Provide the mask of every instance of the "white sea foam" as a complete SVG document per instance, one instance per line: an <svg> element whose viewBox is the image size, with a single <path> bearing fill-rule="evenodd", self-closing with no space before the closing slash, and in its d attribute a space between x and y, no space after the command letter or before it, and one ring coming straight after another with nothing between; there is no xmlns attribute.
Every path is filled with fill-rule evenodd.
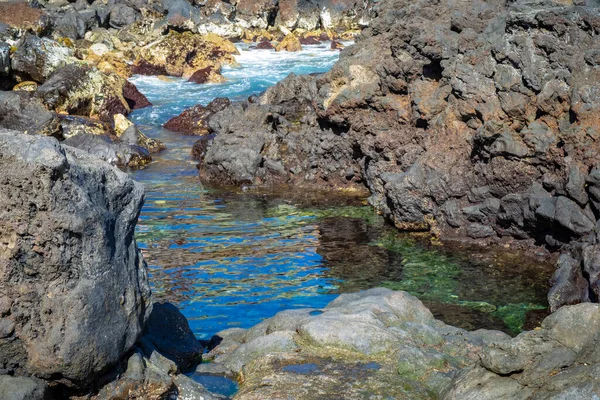
<svg viewBox="0 0 600 400"><path fill-rule="evenodd" d="M324 72L330 69L339 57L339 51L330 50L330 43L326 42L318 45L304 46L302 51L296 52L277 52L273 50L261 50L251 49L249 44L237 44L240 54L235 57L239 66L225 66L221 73L227 78L227 82L216 84L200 84L190 83L182 78L162 78L136 75L130 79L149 99L155 105L150 109L136 111L131 117L138 123L153 125L161 125L170 118L180 113L184 109L197 104L206 104L218 97L225 97L236 100L246 98L252 94L258 94L284 78L290 73L303 74L317 72Z"/></svg>

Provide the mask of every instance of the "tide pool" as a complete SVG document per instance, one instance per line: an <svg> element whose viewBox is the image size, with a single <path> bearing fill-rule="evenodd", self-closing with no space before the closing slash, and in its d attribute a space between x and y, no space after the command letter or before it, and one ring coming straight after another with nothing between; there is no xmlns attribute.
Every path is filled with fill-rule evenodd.
<svg viewBox="0 0 600 400"><path fill-rule="evenodd" d="M468 329L486 328L517 332L546 305L547 282L553 267L538 262L482 250L438 246L399 233L366 205L363 199L297 191L293 195L257 189L203 187L197 177L196 162L190 159L190 150L197 138L170 132L161 128L165 122L194 104L206 104L217 97L243 99L263 91L291 73L319 73L329 70L340 55L326 44L306 47L302 52L291 53L249 49L247 45L240 45L239 67L225 67L223 73L229 80L221 84L197 85L178 78L135 77L131 79L155 106L133 112L131 117L147 135L162 140L168 147L145 169L132 172L133 178L145 184L147 197L137 227L136 239L149 265L151 282L155 298L176 303L188 319L195 334L200 338L209 338L218 331L233 327L250 327L284 309L310 307L316 313L340 293L382 286L409 291L422 299L439 318Z"/></svg>

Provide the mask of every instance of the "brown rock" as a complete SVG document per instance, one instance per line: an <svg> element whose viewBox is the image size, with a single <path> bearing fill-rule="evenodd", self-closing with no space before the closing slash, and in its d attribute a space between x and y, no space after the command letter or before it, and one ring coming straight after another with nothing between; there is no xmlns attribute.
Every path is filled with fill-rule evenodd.
<svg viewBox="0 0 600 400"><path fill-rule="evenodd" d="M199 70L194 73L187 81L198 84L213 83L217 83L225 81L225 78L220 74L220 70L212 66L207 67Z"/></svg>
<svg viewBox="0 0 600 400"><path fill-rule="evenodd" d="M145 95L141 93L133 83L126 81L123 90L123 96L132 110L144 108L152 105L152 103L147 99Z"/></svg>
<svg viewBox="0 0 600 400"><path fill-rule="evenodd" d="M225 98L217 98L210 103L206 107L199 104L183 111L183 113L178 116L171 119L164 125L165 128L175 132L178 132L191 135L205 135L209 133L208 122L208 118L215 113L227 107L231 102Z"/></svg>
<svg viewBox="0 0 600 400"><path fill-rule="evenodd" d="M293 34L288 34L276 47L276 51L283 51L294 52L302 50L302 46L298 37Z"/></svg>

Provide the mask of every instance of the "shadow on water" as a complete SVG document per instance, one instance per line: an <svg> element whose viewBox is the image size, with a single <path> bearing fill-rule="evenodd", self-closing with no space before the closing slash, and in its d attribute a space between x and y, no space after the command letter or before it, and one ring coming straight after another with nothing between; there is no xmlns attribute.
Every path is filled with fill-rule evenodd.
<svg viewBox="0 0 600 400"><path fill-rule="evenodd" d="M431 308L435 315L449 323L469 329L486 328L518 332L529 317L546 308L547 282L553 268L549 264L498 251L432 245L426 240L398 233L370 209L361 198L290 190L283 193L270 192L260 189L244 191L239 188L205 188L198 181L194 162L190 160L189 152L196 139L172 133L158 127L189 105L205 103L218 96L234 97L263 90L315 54L307 51L299 55L289 55L278 64L268 58L282 56L256 57L247 52L241 68L224 70L230 81L220 85L193 85L180 80L165 82L152 78L133 78L141 90L156 106L133 113L132 118L150 136L164 141L168 147L145 169L132 172L132 176L146 186L146 199L136 231L136 238L149 265L151 281L155 297L178 303L198 338L208 338L218 331L232 327L250 327L284 309L308 307L320 309L339 294L380 286L407 291L418 296ZM337 56L327 55L317 57L313 69L304 65L297 72L323 71L330 68ZM264 79L266 67L277 70L271 71Z"/></svg>

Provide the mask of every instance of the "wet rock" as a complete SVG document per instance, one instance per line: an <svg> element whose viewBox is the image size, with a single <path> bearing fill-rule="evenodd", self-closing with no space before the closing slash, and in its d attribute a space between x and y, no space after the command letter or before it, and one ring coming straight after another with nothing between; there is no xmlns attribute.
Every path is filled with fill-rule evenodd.
<svg viewBox="0 0 600 400"><path fill-rule="evenodd" d="M0 92L0 127L7 129L16 130L29 134L36 134L50 136L60 136L61 132L59 121L55 114L47 110L39 99L35 98L31 93L23 91L16 92Z"/></svg>
<svg viewBox="0 0 600 400"><path fill-rule="evenodd" d="M464 370L454 381L451 388L442 398L447 399L495 399L501 397L518 399L525 398L564 398L583 399L593 397L597 390L597 380L594 375L598 370L597 351L593 344L597 338L600 315L597 305L583 304L575 306L564 307L545 319L540 329L524 333L511 340L492 344L482 351L480 365ZM572 334L579 331L578 335Z"/></svg>
<svg viewBox="0 0 600 400"><path fill-rule="evenodd" d="M18 45L16 50L11 59L11 66L13 71L25 79L32 79L37 82L42 83L52 75L57 70L74 61L72 57L72 50L57 43L47 38L39 38L33 35L26 35Z"/></svg>
<svg viewBox="0 0 600 400"><path fill-rule="evenodd" d="M207 67L199 70L193 73L191 77L187 81L198 84L215 83L222 82L226 79L220 74L220 70L215 69L212 65Z"/></svg>
<svg viewBox="0 0 600 400"><path fill-rule="evenodd" d="M139 52L139 57L133 69L134 73L144 73L139 71L148 70L150 65L153 70L165 71L167 75L189 77L196 71L209 67L213 67L215 71L220 70L220 65L234 63L233 55L238 51L232 43L213 34L205 35L193 34L189 32L179 33L171 32L171 33L144 47Z"/></svg>
<svg viewBox="0 0 600 400"><path fill-rule="evenodd" d="M256 45L256 49L259 50L274 50L275 48L271 42L267 40L263 40Z"/></svg>
<svg viewBox="0 0 600 400"><path fill-rule="evenodd" d="M10 316L15 322L14 334L3 341L0 363L17 374L27 373L49 380L60 375L62 382L87 387L98 374L117 362L134 344L140 335L151 308L146 268L133 236L133 231L143 200L143 189L125 174L79 150L61 145L53 138L25 135L12 131L3 131L0 135L2 181L11 189L0 193L2 204L3 237L1 251L6 262L1 292L12 300ZM18 277L20 283L16 287L8 277ZM29 220L30 224L22 225L22 220Z"/></svg>
<svg viewBox="0 0 600 400"><path fill-rule="evenodd" d="M131 110L141 109L152 105L152 103L147 99L145 95L140 92L135 85L128 81L126 81L123 88L123 96Z"/></svg>
<svg viewBox="0 0 600 400"><path fill-rule="evenodd" d="M189 327L187 320L175 306L169 303L155 303L151 314L146 325L144 339L149 341L160 353L177 364L177 366L183 370L187 370L200 362L202 356L203 348Z"/></svg>
<svg viewBox="0 0 600 400"><path fill-rule="evenodd" d="M276 46L275 51L281 51L296 52L302 50L302 46L298 37L292 34L289 34Z"/></svg>
<svg viewBox="0 0 600 400"><path fill-rule="evenodd" d="M225 98L217 98L206 106L198 105L183 111L182 114L169 120L164 126L165 128L175 132L196 135L206 135L209 131L208 120L210 116L226 108L231 102Z"/></svg>
<svg viewBox="0 0 600 400"><path fill-rule="evenodd" d="M0 398L7 400L45 400L50 398L48 387L44 382L36 378L20 377L16 377L8 375L0 375Z"/></svg>

